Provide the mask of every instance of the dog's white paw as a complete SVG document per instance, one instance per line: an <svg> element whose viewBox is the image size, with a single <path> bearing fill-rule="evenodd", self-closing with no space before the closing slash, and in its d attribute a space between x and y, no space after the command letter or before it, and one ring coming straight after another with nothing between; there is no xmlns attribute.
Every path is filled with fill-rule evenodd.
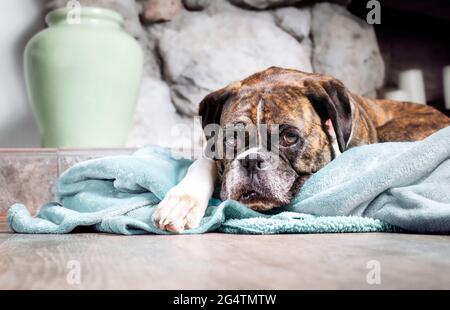
<svg viewBox="0 0 450 310"><path fill-rule="evenodd" d="M179 187L174 187L169 191L164 199L159 204L153 215L153 219L155 226L162 230L166 230L171 232L178 233L183 232L184 230L196 228L200 225L200 222L204 215L208 201L203 198L196 197Z"/></svg>

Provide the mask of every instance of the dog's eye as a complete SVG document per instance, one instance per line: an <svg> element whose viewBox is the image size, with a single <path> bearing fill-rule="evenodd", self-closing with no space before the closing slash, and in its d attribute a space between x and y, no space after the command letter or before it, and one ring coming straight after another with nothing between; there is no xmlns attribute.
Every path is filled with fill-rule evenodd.
<svg viewBox="0 0 450 310"><path fill-rule="evenodd" d="M225 129L225 145L232 148L238 148L244 146L245 142L246 136L245 124L241 122L233 125Z"/></svg>
<svg viewBox="0 0 450 310"><path fill-rule="evenodd" d="M241 131L245 130L245 127L246 129L245 123L241 122L239 122L235 124L234 127L237 130Z"/></svg>
<svg viewBox="0 0 450 310"><path fill-rule="evenodd" d="M234 148L234 149L242 147L245 143L245 131L239 131L231 130L226 133L225 140L225 146L230 148Z"/></svg>
<svg viewBox="0 0 450 310"><path fill-rule="evenodd" d="M233 147L237 146L238 139L235 137L228 137L226 138L226 142L229 146Z"/></svg>
<svg viewBox="0 0 450 310"><path fill-rule="evenodd" d="M281 137L280 142L281 145L286 147L291 146L297 143L299 139L299 137L297 133L293 131L287 130L286 130L282 133Z"/></svg>

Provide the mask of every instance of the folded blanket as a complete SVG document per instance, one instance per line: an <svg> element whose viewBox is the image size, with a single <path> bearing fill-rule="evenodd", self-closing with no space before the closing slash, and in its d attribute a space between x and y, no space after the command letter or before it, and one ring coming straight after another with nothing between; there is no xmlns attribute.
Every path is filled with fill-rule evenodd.
<svg viewBox="0 0 450 310"><path fill-rule="evenodd" d="M293 201L287 206L278 209L276 214L264 214L249 209L235 201L221 201L213 197L199 228L184 233L201 233L213 231L262 234L285 233L297 233L406 231L429 233L450 233L450 127L438 132L423 141L408 143L384 143L353 148L341 155L308 180ZM168 234L154 227L151 217L155 207L168 191L184 177L191 160L173 158L168 151L154 146L141 149L131 156L120 156L91 160L76 165L65 172L55 186L55 202L44 204L36 217L31 217L25 206L16 203L8 210L8 222L12 230L22 233L67 233L81 226L89 226L98 231L123 234L141 234L145 233Z"/></svg>

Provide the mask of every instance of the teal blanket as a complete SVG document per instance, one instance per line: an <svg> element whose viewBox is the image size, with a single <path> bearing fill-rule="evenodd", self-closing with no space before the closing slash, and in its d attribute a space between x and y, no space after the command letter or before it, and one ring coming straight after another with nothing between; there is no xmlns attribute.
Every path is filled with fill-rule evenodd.
<svg viewBox="0 0 450 310"><path fill-rule="evenodd" d="M213 197L199 228L183 232L189 234L216 231L231 233L271 234L278 233L323 233L346 232L406 231L424 233L450 233L450 126L422 141L407 143L386 143L363 146L348 150L309 179L292 202L273 214L263 214L249 209L235 201L221 201ZM43 205L36 217L32 217L24 205L14 204L8 211L8 223L13 231L21 233L68 233L81 226L88 226L97 231L122 234L142 234L146 233L169 234L154 227L151 218L155 207L168 191L184 177L191 160L173 158L168 151L154 146L141 149L131 156L121 156L97 159L80 163L66 171L60 178L55 187L55 201Z"/></svg>

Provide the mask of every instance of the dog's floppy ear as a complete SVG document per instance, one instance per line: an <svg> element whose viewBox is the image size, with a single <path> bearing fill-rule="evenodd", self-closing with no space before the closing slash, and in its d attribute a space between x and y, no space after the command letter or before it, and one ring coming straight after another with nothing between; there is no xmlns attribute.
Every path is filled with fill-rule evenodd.
<svg viewBox="0 0 450 310"><path fill-rule="evenodd" d="M209 94L200 102L199 109L199 115L202 119L202 127L205 128L209 124L219 124L220 120L221 113L224 105L229 97L229 92L227 92L225 88L218 90L213 92Z"/></svg>
<svg viewBox="0 0 450 310"><path fill-rule="evenodd" d="M223 107L227 101L236 90L236 89L240 87L240 82L234 82L226 87L208 94L199 104L199 115L202 119L202 127L205 128L209 124L219 124L222 111Z"/></svg>
<svg viewBox="0 0 450 310"><path fill-rule="evenodd" d="M351 94L339 80L335 79L330 79L319 81L311 79L305 81L307 95L313 105L314 108L324 122L328 119L330 119L336 134L336 137L340 151L344 152L348 147L350 141L353 126L352 121L352 109Z"/></svg>

